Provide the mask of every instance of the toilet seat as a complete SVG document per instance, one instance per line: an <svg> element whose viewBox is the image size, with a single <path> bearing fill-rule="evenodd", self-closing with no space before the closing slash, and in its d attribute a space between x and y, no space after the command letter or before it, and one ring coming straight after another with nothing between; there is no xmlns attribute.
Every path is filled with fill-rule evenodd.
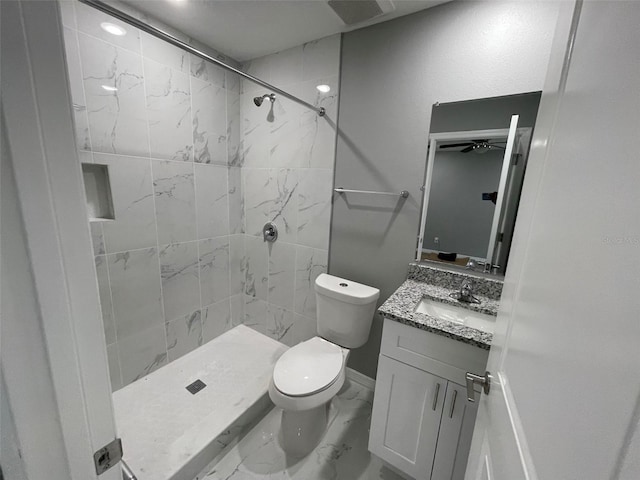
<svg viewBox="0 0 640 480"><path fill-rule="evenodd" d="M276 363L273 374L273 383L276 389L285 395L292 397L302 397L312 395L327 389L336 382L343 370L344 358L343 352L341 347L319 337L315 337L307 341L301 343L285 352Z"/></svg>

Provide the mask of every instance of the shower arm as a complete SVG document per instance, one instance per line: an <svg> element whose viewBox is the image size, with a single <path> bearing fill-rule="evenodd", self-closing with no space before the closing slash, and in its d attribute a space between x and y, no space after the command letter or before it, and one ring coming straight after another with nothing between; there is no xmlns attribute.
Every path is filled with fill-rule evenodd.
<svg viewBox="0 0 640 480"><path fill-rule="evenodd" d="M78 0L81 2L105 13L121 21L169 43L186 51L198 57L208 61L226 70L236 74L267 89L304 106L314 111L320 116L324 116L326 112L324 108L315 106L258 78L244 72L215 58L163 31L113 7L100 0Z"/></svg>

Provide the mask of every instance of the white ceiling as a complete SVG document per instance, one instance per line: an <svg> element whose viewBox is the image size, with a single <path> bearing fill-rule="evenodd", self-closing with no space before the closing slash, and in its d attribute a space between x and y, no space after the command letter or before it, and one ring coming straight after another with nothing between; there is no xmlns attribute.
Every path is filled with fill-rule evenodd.
<svg viewBox="0 0 640 480"><path fill-rule="evenodd" d="M395 10L385 15L348 28L328 5L326 0L123 0L124 2L228 56L240 61L244 61L276 52L337 33L353 30L409 14L443 3L449 0L393 0Z"/></svg>

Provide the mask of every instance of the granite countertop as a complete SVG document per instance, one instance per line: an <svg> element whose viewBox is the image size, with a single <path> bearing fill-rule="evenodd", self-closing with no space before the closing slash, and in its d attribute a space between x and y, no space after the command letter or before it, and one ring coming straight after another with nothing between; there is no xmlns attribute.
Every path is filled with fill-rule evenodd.
<svg viewBox="0 0 640 480"><path fill-rule="evenodd" d="M451 289L411 279L407 279L379 308L378 312L385 317L395 321L485 349L489 350L493 337L491 333L486 332L450 321L441 319L425 314L413 312L417 304L424 297L440 302L494 316L497 315L499 300L478 294L473 294L480 300L480 304L470 304L462 303L450 297Z"/></svg>

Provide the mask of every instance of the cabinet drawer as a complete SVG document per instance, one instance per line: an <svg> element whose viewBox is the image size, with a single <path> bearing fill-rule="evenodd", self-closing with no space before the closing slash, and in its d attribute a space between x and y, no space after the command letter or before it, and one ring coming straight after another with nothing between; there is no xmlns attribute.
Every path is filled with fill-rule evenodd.
<svg viewBox="0 0 640 480"><path fill-rule="evenodd" d="M465 375L467 371L479 374L483 374L485 370L489 351L458 341L396 322L385 318L381 349L382 354L465 386Z"/></svg>

